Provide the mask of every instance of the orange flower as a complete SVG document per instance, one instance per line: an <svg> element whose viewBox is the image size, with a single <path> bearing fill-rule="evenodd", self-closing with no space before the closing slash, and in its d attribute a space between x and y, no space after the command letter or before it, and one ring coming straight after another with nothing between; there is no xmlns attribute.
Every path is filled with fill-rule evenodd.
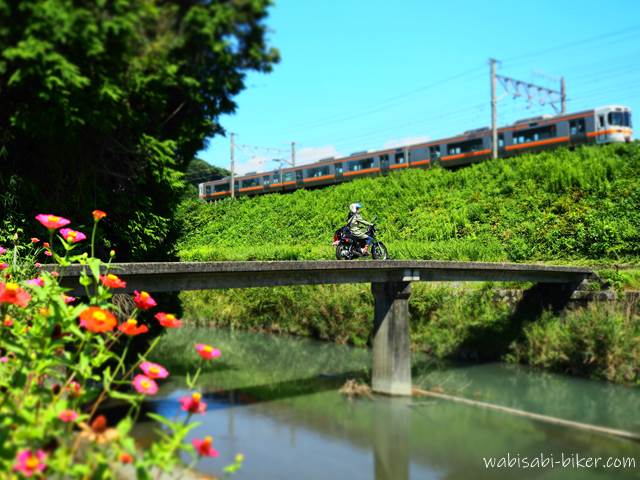
<svg viewBox="0 0 640 480"><path fill-rule="evenodd" d="M24 290L16 283L10 282L6 284L0 281L0 303L7 303L16 305L22 307L26 307L32 296Z"/></svg>
<svg viewBox="0 0 640 480"><path fill-rule="evenodd" d="M117 276L113 274L108 274L106 275L100 275L100 279L105 286L109 288L126 288L126 282L121 279Z"/></svg>
<svg viewBox="0 0 640 480"><path fill-rule="evenodd" d="M90 331L96 333L110 331L114 329L117 324L117 319L111 312L97 307L89 307L80 314L80 325Z"/></svg>
<svg viewBox="0 0 640 480"><path fill-rule="evenodd" d="M131 454L124 452L120 454L119 457L120 462L125 464L129 464L133 462L133 457Z"/></svg>
<svg viewBox="0 0 640 480"><path fill-rule="evenodd" d="M181 327L181 320L177 319L174 314L169 314L162 312L160 312L155 315L155 317L163 327L170 328L177 328Z"/></svg>
<svg viewBox="0 0 640 480"><path fill-rule="evenodd" d="M118 329L126 335L130 336L134 336L140 334L148 332L148 327L144 325L137 326L139 325L136 319L130 318L125 322L119 325Z"/></svg>
<svg viewBox="0 0 640 480"><path fill-rule="evenodd" d="M98 210L94 210L92 213L93 217L96 222L107 216L107 215L104 211Z"/></svg>

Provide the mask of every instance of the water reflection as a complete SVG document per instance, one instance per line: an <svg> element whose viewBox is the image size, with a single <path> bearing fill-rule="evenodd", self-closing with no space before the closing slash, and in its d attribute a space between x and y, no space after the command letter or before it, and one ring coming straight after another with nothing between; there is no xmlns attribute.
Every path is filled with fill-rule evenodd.
<svg viewBox="0 0 640 480"><path fill-rule="evenodd" d="M190 333L187 341L208 341L223 349L225 361L219 370L205 373L201 383L209 408L190 438L212 434L222 457L202 460L197 466L202 472L220 473L239 451L248 459L236 479L372 479L379 480L497 478L611 478L611 470L488 470L484 468L482 457L511 454L525 456L577 453L596 456L634 456L640 466L640 446L631 442L538 423L525 419L437 400L376 397L373 401L365 399L350 401L336 392L346 378L366 376L370 358L366 350L277 337L196 330ZM501 404L603 425L629 429L638 424L640 395L637 390L565 378L520 368L497 365L434 367L433 363L417 357L415 368L415 383L426 387L439 385L447 391ZM181 415L178 399L187 393L183 378L172 374L155 400L146 406L167 416ZM154 434L151 424L143 423L138 426L138 437L143 440ZM637 470L615 471L616 478L633 478Z"/></svg>

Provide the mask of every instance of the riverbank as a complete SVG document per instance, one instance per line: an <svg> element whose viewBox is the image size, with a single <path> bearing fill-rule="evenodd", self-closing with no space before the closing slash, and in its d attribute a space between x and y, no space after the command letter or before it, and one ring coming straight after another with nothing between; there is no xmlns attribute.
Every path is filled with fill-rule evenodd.
<svg viewBox="0 0 640 480"><path fill-rule="evenodd" d="M621 298L612 302L594 302L557 313L542 311L520 303L523 293L512 285L485 283L440 284L414 283L410 304L412 349L440 359L480 362L497 361L520 363L558 372L632 385L640 383L640 312L637 300ZM304 336L339 343L363 346L370 342L373 301L368 284L241 289L181 293L186 318L195 325Z"/></svg>

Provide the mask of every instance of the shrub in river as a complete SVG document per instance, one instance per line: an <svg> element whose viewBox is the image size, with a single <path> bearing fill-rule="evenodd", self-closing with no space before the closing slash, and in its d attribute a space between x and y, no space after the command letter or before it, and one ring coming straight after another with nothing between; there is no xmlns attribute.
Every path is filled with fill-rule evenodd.
<svg viewBox="0 0 640 480"><path fill-rule="evenodd" d="M110 262L106 264L87 254L76 254L76 249L87 238L84 233L68 228L69 220L55 215L42 214L35 217L49 230L49 240L39 249L40 240L33 238L31 247L0 248L0 321L0 472L13 472L19 476L43 478L115 478L125 464L139 478L148 479L157 471L172 471L180 462L177 454L185 452L195 458L218 455L211 445L211 438L195 439L190 445L184 442L187 435L197 424L190 421L193 415L203 411L207 406L197 391L181 400L186 419L169 420L159 415L147 414L163 426L157 441L143 451L137 449L130 433L145 398L158 392L158 382L170 373L161 365L146 360L155 343L131 365L125 361L132 338L147 333L148 328L141 314L155 307L154 299L147 292L137 292L133 299L135 307L124 321L118 321L118 311L112 300L112 290L126 287L125 282L109 272ZM77 263L85 267L80 282L86 289L86 303L68 296L58 282L58 267L39 272L35 278L29 278L38 267L22 261L43 253L53 259L59 267ZM129 413L116 424L110 425L99 409L109 397L129 404ZM155 316L166 328L179 326L178 320L161 312ZM213 357L213 347L201 346L197 349L204 362ZM95 210L91 250L98 222L107 214ZM243 458L238 457L236 463L227 467L229 472L238 469ZM193 390L200 372L199 368L188 384ZM53 246L55 232L62 248ZM124 349L114 350L119 343L125 343ZM18 251L26 251L28 256L17 255Z"/></svg>

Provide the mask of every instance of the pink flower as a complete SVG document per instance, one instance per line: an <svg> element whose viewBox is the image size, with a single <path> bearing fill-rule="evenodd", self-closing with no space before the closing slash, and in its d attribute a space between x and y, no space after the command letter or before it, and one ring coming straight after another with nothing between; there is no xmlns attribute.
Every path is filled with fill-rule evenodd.
<svg viewBox="0 0 640 480"><path fill-rule="evenodd" d="M140 292L136 290L134 292L134 302L136 306L142 310L147 310L157 305L156 301L152 298L148 292L144 291Z"/></svg>
<svg viewBox="0 0 640 480"><path fill-rule="evenodd" d="M134 377L132 383L137 392L149 395L155 395L158 390L158 386L156 382L152 379L144 375L139 374Z"/></svg>
<svg viewBox="0 0 640 480"><path fill-rule="evenodd" d="M36 243L40 242L40 239L36 237L31 237L31 242L35 244Z"/></svg>
<svg viewBox="0 0 640 480"><path fill-rule="evenodd" d="M36 286L43 287L44 285L44 281L42 278L38 277L36 278L35 278L25 281L25 284L32 286Z"/></svg>
<svg viewBox="0 0 640 480"><path fill-rule="evenodd" d="M42 450L38 450L34 453L29 449L25 449L17 453L16 462L14 465L14 470L20 472L26 477L30 477L35 474L44 471L45 467L46 453Z"/></svg>
<svg viewBox="0 0 640 480"><path fill-rule="evenodd" d="M74 422L78 417L78 413L73 410L68 409L64 410L58 415L58 419L59 419L63 422L67 423Z"/></svg>
<svg viewBox="0 0 640 480"><path fill-rule="evenodd" d="M181 405L182 410L191 413L204 413L206 410L207 404L201 400L202 396L201 394L196 392L189 396L182 397L179 401Z"/></svg>
<svg viewBox="0 0 640 480"><path fill-rule="evenodd" d="M44 253L45 255L50 257L51 256L53 255L51 251L49 250L45 250Z"/></svg>
<svg viewBox="0 0 640 480"><path fill-rule="evenodd" d="M7 356L2 356L4 357L0 357L0 363L8 363L9 360Z"/></svg>
<svg viewBox="0 0 640 480"><path fill-rule="evenodd" d="M220 453L212 447L213 440L211 436L207 436L203 439L193 439L192 443L197 452L200 456L204 456L217 457Z"/></svg>
<svg viewBox="0 0 640 480"><path fill-rule="evenodd" d="M38 214L35 218L44 226L50 230L54 230L67 225L71 222L68 219L50 214Z"/></svg>
<svg viewBox="0 0 640 480"><path fill-rule="evenodd" d="M70 296L63 294L63 300L65 304L69 304L75 301L76 299L76 297Z"/></svg>
<svg viewBox="0 0 640 480"><path fill-rule="evenodd" d="M4 247L0 246L0 255L4 255L7 251L8 250Z"/></svg>
<svg viewBox="0 0 640 480"><path fill-rule="evenodd" d="M211 346L204 344L196 344L195 347L199 355L204 359L208 360L221 357L221 351Z"/></svg>
<svg viewBox="0 0 640 480"><path fill-rule="evenodd" d="M148 362L142 362L140 365L141 370L145 373L145 375L152 379L163 379L169 376L169 372L165 368L158 364L146 361Z"/></svg>
<svg viewBox="0 0 640 480"><path fill-rule="evenodd" d="M34 265L36 268L41 268L42 266L42 264L38 262L35 262Z"/></svg>
<svg viewBox="0 0 640 480"><path fill-rule="evenodd" d="M77 243L81 241L86 239L86 235L84 233L67 228L60 229L60 233L66 241L73 243Z"/></svg>
<svg viewBox="0 0 640 480"><path fill-rule="evenodd" d="M7 262L4 262L0 263L0 270L3 270L9 268L9 264L5 263Z"/></svg>

